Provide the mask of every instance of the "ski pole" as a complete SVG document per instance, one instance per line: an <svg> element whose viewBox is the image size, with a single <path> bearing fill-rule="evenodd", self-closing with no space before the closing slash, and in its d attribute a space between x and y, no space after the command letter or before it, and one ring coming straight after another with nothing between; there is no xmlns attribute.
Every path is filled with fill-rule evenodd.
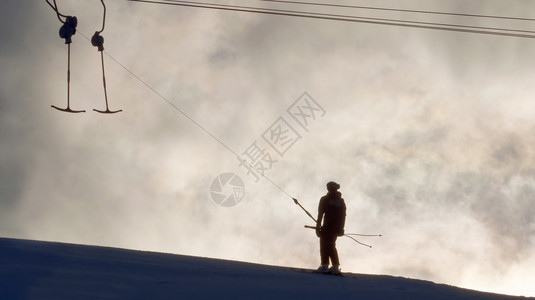
<svg viewBox="0 0 535 300"><path fill-rule="evenodd" d="M344 235L344 236L349 238L361 245L371 248L372 248L372 246L361 242L352 237L348 235Z"/></svg>
<svg viewBox="0 0 535 300"><path fill-rule="evenodd" d="M356 239L350 235L359 235L361 234L344 234L343 236L347 237L351 239L359 244L367 247L372 248L372 246L361 242ZM306 225L303 227L310 229L317 229L317 227L315 226ZM362 236L381 236L383 235L360 235Z"/></svg>
<svg viewBox="0 0 535 300"><path fill-rule="evenodd" d="M382 237L382 234L365 234L351 233L346 233L345 235L351 236L355 236L372 237ZM314 229L318 228L315 226L305 225L305 228Z"/></svg>
<svg viewBox="0 0 535 300"><path fill-rule="evenodd" d="M350 233L346 233L348 234L344 234L350 236L354 236L371 237L382 237L382 234L366 234Z"/></svg>

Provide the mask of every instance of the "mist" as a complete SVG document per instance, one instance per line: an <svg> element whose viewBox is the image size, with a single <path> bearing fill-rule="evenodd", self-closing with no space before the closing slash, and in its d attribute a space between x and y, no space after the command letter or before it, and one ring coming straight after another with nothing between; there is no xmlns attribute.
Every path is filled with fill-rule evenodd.
<svg viewBox="0 0 535 300"><path fill-rule="evenodd" d="M67 47L57 34L61 24L45 1L5 1L0 22L4 42L0 44L0 162L0 236L101 245L309 268L319 265L319 243L313 232L302 227L312 222L287 195L262 177L257 182L228 150L114 61L118 61L240 156L255 140L277 160L264 174L316 215L319 198L326 193L325 184L332 180L339 182L348 210L346 232L381 233L383 237L362 239L373 246L371 250L342 237L337 241L343 271L406 276L493 292L535 296L530 278L535 267L535 107L533 40L525 39L213 11L109 1L104 38L106 75L110 108L125 110L115 115L101 115L91 110L105 108L99 52L82 35L89 37L102 25L102 8L99 1L57 0L61 12L78 16L79 26L71 47L71 107L88 111L83 114L67 114L51 109L50 105L65 106ZM535 5L517 1L487 1L484 6L474 1L411 1L401 4L390 0L385 6L530 17ZM215 177L228 171L237 175L245 182L245 198L235 207L223 207L211 200L210 186ZM302 137L281 157L262 140L262 135L280 116L290 121ZM326 111L305 130L294 123L286 110L306 91ZM502 22L490 25L513 27L519 24ZM528 30L534 25L521 23ZM441 22L456 22L443 17Z"/></svg>

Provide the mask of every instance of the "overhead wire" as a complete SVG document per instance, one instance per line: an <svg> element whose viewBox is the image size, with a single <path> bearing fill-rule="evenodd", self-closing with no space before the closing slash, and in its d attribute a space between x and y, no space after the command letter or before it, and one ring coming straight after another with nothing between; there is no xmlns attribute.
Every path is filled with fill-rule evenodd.
<svg viewBox="0 0 535 300"><path fill-rule="evenodd" d="M443 15L456 16L471 17L482 18L501 19L510 20L531 21L535 21L534 18L513 17L507 16L486 15L478 14L456 13L448 12L444 12L424 10L418 10L400 9L380 7L363 6L351 5L337 4L325 3L311 2L299 1L277 0L257 0L257 1L277 3L291 4L328 7L345 8L359 9L370 10L387 11L396 12L413 13L428 14Z"/></svg>
<svg viewBox="0 0 535 300"><path fill-rule="evenodd" d="M58 8L57 5L56 0L53 0L54 5L53 5L48 1L50 0L46 0L47 4L55 11L58 18L61 23L66 23L59 17L67 18L67 16L60 13Z"/></svg>
<svg viewBox="0 0 535 300"><path fill-rule="evenodd" d="M375 18L350 15L345 15L322 13L311 12L295 10L289 10L266 8L211 3L175 0L129 0L127 1L152 4L169 5L232 11L275 15L330 20L363 23L386 25L448 31L482 34L514 37L527 38L535 38L535 31L492 27L474 26L454 24L425 22L412 21L384 18Z"/></svg>
<svg viewBox="0 0 535 300"><path fill-rule="evenodd" d="M291 12L295 13L300 12L309 15L313 15L331 17L347 18L356 19L368 20L383 21L387 21L399 23L416 24L422 25L443 26L478 29L489 30L504 31L524 33L531 33L535 34L535 31L511 29L494 27L490 27L467 25L452 24L431 22L413 21L397 19L393 19L372 17L367 17L347 15L334 14L311 12L305 12L290 10L285 10L268 8L267 10L278 12ZM210 4L215 6L226 7L234 7L246 9L255 9L256 7L243 6L231 5L215 4L198 2L179 0L158 0L166 2L187 3L195 3ZM267 9L265 8L256 8L257 9Z"/></svg>

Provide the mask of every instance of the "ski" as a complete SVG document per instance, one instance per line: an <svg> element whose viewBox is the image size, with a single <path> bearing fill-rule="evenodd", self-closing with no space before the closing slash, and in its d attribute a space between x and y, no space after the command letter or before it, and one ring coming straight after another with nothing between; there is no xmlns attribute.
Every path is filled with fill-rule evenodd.
<svg viewBox="0 0 535 300"><path fill-rule="evenodd" d="M316 274L329 275L334 276L345 277L343 273L339 272L341 273L321 272L319 272L315 270L311 269L297 268L290 268L291 270L300 272L305 273Z"/></svg>

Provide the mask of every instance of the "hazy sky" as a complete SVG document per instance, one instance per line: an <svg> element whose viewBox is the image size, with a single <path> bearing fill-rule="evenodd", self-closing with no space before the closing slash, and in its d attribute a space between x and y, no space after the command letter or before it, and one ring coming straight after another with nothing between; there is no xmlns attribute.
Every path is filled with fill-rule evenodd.
<svg viewBox="0 0 535 300"><path fill-rule="evenodd" d="M535 244L535 63L535 40L251 14L143 4L108 0L104 47L109 54L239 154L256 142L277 160L265 174L316 215L319 198L325 193L325 182L339 181L348 209L346 232L383 233L383 238L361 238L375 247L369 250L343 237L337 242L343 271L406 276L488 291L534 296ZM78 16L79 24L71 49L71 108L88 110L86 114L67 114L52 109L49 105L66 106L67 47L58 36L60 22L44 0L6 0L1 3L0 84L0 236L92 244L283 265L315 268L319 263L319 243L313 232L302 227L312 221L282 192L264 179L257 182L232 154L106 55L105 59L110 107L125 112L104 116L91 110L105 108L99 54L81 34L89 37L103 25L101 1L57 0L61 13ZM535 18L535 3L524 1L479 0L417 1L339 1L335 3L501 15ZM210 186L215 177L226 172L237 174L245 183L245 198L237 207L223 208L210 199ZM263 133L281 116L302 136L281 158L262 138ZM286 111L305 91L326 111L302 130ZM535 22L475 20L471 18L419 15L418 20L535 29ZM355 11L360 15L400 18L408 15ZM346 10L330 10L334 13L351 13ZM249 5L266 5L249 0Z"/></svg>

